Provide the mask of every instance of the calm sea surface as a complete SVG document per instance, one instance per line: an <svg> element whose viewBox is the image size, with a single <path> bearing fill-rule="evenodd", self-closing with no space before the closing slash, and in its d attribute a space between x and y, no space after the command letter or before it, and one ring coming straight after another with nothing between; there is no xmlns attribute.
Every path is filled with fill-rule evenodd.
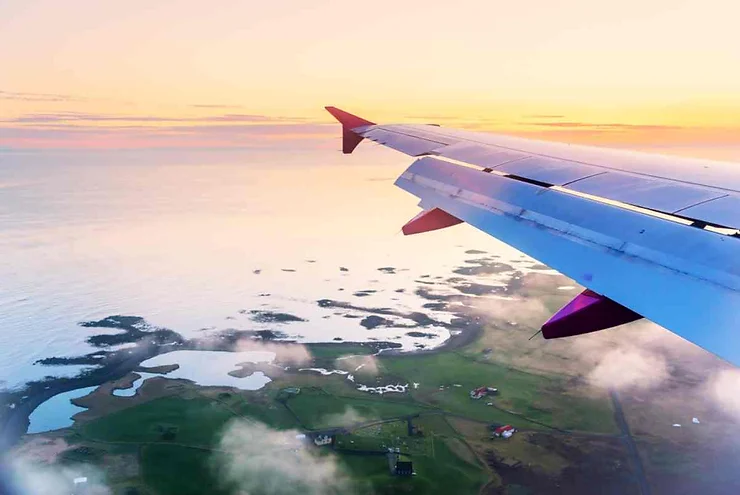
<svg viewBox="0 0 740 495"><path fill-rule="evenodd" d="M387 339L399 336L398 329L363 329L355 319L343 318L317 306L317 299L332 298L370 306L418 310L423 302L410 291L396 292L397 288L412 288L420 275L445 276L471 256L464 251L477 248L512 259L524 257L488 236L465 225L423 235L404 237L399 228L419 211L414 197L393 186L393 180L412 162L407 156L375 146L365 146L361 153L345 156L333 149L306 149L243 151L162 151L0 152L0 388L11 388L46 375L76 374L80 367L44 367L32 364L40 358L83 354L91 350L84 339L101 330L81 328L77 322L118 314L137 315L190 336L229 328L250 329L269 328L253 321L239 310L263 309L288 312L308 321L283 325L278 329L306 341ZM740 160L737 148L728 148L723 154L713 150L676 150L682 154ZM423 344L438 344L449 336L441 327L436 338ZM353 292L375 289L371 296L359 298ZM402 344L412 349L414 339L401 337ZM377 269L382 267L397 267L395 275Z"/></svg>
<svg viewBox="0 0 740 495"><path fill-rule="evenodd" d="M447 275L469 257L464 249L477 248L520 256L489 237L466 226L421 236L405 237L398 232L403 223L419 212L416 199L391 184L410 162L407 156L369 145L365 152L346 157L334 150L195 152L164 151L0 153L0 388L13 388L29 380L49 375L76 374L80 367L45 367L32 364L41 357L78 355L91 351L84 339L101 330L80 328L78 322L116 314L137 315L190 336L227 328L262 329L239 310L262 309L288 312L309 320L277 328L307 341L378 339L398 337L398 329L365 330L356 320L338 317L316 305L317 299L330 298L416 311L424 301L394 289L413 286L413 279L423 274ZM355 290L377 290L371 297L354 298ZM390 266L405 270L392 275L376 269ZM449 336L440 328L438 338L424 344L438 344ZM402 343L411 347L413 340L406 338Z"/></svg>

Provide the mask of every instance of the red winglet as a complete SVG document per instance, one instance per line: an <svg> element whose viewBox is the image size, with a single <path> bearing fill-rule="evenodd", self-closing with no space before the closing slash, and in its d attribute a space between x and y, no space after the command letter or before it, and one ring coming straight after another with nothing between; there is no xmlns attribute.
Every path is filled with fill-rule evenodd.
<svg viewBox="0 0 740 495"><path fill-rule="evenodd" d="M543 335L545 339L566 337L588 333L628 323L642 318L642 316L606 297L586 289L550 318L541 328Z"/></svg>
<svg viewBox="0 0 740 495"><path fill-rule="evenodd" d="M405 235L409 235L441 229L462 223L463 221L445 211L435 207L431 209L423 211L416 216L402 227L402 231Z"/></svg>
<svg viewBox="0 0 740 495"><path fill-rule="evenodd" d="M348 154L352 152L363 139L361 135L355 133L351 130L363 126L375 125L374 123L351 114L332 106L328 106L324 108L342 124L343 132L343 153Z"/></svg>
<svg viewBox="0 0 740 495"><path fill-rule="evenodd" d="M369 125L377 125L374 123L344 111L332 106L328 106L324 108L333 116L346 128L351 130L357 127Z"/></svg>

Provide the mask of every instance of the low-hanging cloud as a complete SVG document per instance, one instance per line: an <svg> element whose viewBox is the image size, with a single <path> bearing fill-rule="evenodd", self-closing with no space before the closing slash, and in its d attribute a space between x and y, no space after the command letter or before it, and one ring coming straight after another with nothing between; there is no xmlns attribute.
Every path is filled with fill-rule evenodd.
<svg viewBox="0 0 740 495"><path fill-rule="evenodd" d="M339 358L335 360L335 368L344 370L353 373L361 373L376 376L379 372L378 363L377 358L373 355L347 355Z"/></svg>
<svg viewBox="0 0 740 495"><path fill-rule="evenodd" d="M47 463L21 456L8 457L0 460L0 493L11 495L67 495L73 492L75 478L87 478L85 493L91 495L108 495L113 493L104 482L104 475L91 465L63 466L53 463Z"/></svg>
<svg viewBox="0 0 740 495"><path fill-rule="evenodd" d="M275 362L278 363L298 366L307 364L312 361L312 356L306 345L291 343L278 343L253 339L241 339L234 346L234 351L244 351L271 352L275 354Z"/></svg>
<svg viewBox="0 0 740 495"><path fill-rule="evenodd" d="M724 412L740 420L740 370L736 369L726 369L715 374L708 380L707 387L708 394L713 400L717 406L721 408Z"/></svg>
<svg viewBox="0 0 740 495"><path fill-rule="evenodd" d="M343 471L335 455L319 455L314 448L296 437L301 433L296 430L274 430L259 422L247 420L236 420L228 425L224 431L217 450L211 460L212 466L225 488L233 489L239 493L247 494L258 493L269 495L303 494L308 495L353 493L353 487L350 479Z"/></svg>
<svg viewBox="0 0 740 495"><path fill-rule="evenodd" d="M490 321L511 323L538 328L549 316L550 312L540 298L515 298L493 297L474 301L473 312L485 318Z"/></svg>
<svg viewBox="0 0 740 495"><path fill-rule="evenodd" d="M332 428L337 427L346 427L356 425L369 420L358 412L358 411L351 407L347 407L344 412L331 414L326 416L322 419L323 424L327 425Z"/></svg>
<svg viewBox="0 0 740 495"><path fill-rule="evenodd" d="M670 376L665 358L660 354L637 348L621 347L606 353L597 364L587 375L588 382L595 386L620 390L632 389L639 390L648 390L661 384Z"/></svg>

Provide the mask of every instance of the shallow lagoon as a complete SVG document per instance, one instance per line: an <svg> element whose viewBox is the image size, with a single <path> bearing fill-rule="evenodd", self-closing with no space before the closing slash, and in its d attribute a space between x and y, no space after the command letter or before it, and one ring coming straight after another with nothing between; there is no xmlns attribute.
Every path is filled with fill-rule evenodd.
<svg viewBox="0 0 740 495"><path fill-rule="evenodd" d="M272 380L262 372L256 372L242 378L229 375L228 373L239 369L239 363L271 363L275 358L275 353L266 351L253 351L231 352L184 350L160 355L143 362L142 366L150 367L177 364L179 368L163 376L170 379L186 379L203 386L225 386L239 388L245 390L258 390Z"/></svg>
<svg viewBox="0 0 740 495"><path fill-rule="evenodd" d="M44 402L32 412L28 419L30 423L27 433L38 433L67 427L73 424L71 417L77 413L85 410L85 408L79 407L71 403L71 400L86 396L98 387L88 387L59 394Z"/></svg>

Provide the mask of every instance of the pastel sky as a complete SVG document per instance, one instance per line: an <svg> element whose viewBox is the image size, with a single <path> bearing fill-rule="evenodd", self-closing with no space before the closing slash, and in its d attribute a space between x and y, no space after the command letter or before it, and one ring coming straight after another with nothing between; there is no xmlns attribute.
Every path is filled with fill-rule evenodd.
<svg viewBox="0 0 740 495"><path fill-rule="evenodd" d="M288 140L325 142L338 131L322 108L330 103L378 122L427 122L576 142L624 145L689 144L699 146L737 145L740 141L740 4L733 0L622 0L613 3L588 0L463 0L440 2L425 0L376 0L372 2L317 0L190 0L103 2L96 0L5 0L0 3L0 149L33 148L97 148L258 146Z"/></svg>

